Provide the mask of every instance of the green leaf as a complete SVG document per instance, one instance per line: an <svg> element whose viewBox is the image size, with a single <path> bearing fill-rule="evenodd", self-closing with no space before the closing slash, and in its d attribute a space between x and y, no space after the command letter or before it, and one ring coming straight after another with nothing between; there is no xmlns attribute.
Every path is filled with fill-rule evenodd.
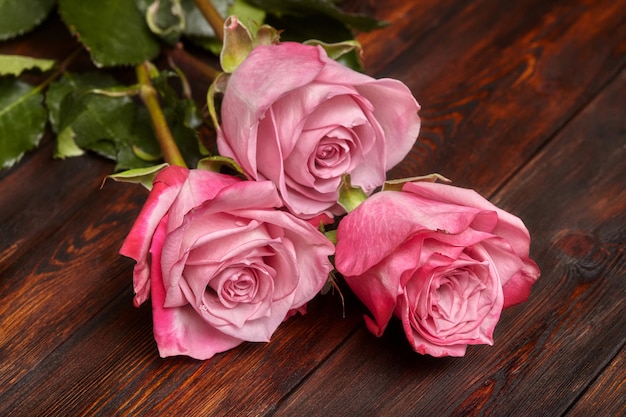
<svg viewBox="0 0 626 417"><path fill-rule="evenodd" d="M49 87L46 97L46 104L49 109L49 117L53 130L58 133L55 157L62 158L81 155L86 150L95 152L107 158L117 161L117 169L125 169L151 165L135 154L134 149L140 141L135 133L136 125L136 103L127 95L133 92L133 87L120 86L114 78L106 74L93 72L83 74L65 73L63 77ZM153 136L149 141L156 142Z"/></svg>
<svg viewBox="0 0 626 417"><path fill-rule="evenodd" d="M70 127L74 133L74 141L81 148L94 151L108 158L116 160L118 152L117 144L128 140L130 131L135 117L135 107L132 101L128 97L116 98L93 94L86 91L78 91L67 94L61 102L60 121L60 128L61 132Z"/></svg>
<svg viewBox="0 0 626 417"><path fill-rule="evenodd" d="M147 25L145 19L133 1L127 0L104 0L90 1L87 7L83 0L59 0L59 11L66 25L80 40L90 52L92 59L97 66L135 65L155 57L159 52L159 44Z"/></svg>
<svg viewBox="0 0 626 417"><path fill-rule="evenodd" d="M337 230L335 229L336 230L331 230L324 232L325 237L332 243L335 245L337 244Z"/></svg>
<svg viewBox="0 0 626 417"><path fill-rule="evenodd" d="M43 21L52 9L56 0L0 0L0 40L6 40L30 31Z"/></svg>
<svg viewBox="0 0 626 417"><path fill-rule="evenodd" d="M59 134L59 124L61 103L68 93L79 91L84 91L94 89L105 89L113 87L119 84L114 78L107 74L99 72L92 72L80 74L65 72L63 77L51 84L46 93L46 105L49 111L49 119L54 132Z"/></svg>
<svg viewBox="0 0 626 417"><path fill-rule="evenodd" d="M61 133L57 135L57 139L55 151L53 157L59 159L64 159L68 157L74 157L83 155L86 152L78 146L74 140L75 134L71 127L67 127L69 128L64 129Z"/></svg>
<svg viewBox="0 0 626 417"><path fill-rule="evenodd" d="M46 111L42 104L43 96L38 89L12 77L1 77L0 82L0 168L6 168L10 167L19 161L25 152L37 146L42 137L46 121Z"/></svg>
<svg viewBox="0 0 626 417"><path fill-rule="evenodd" d="M52 68L55 64L55 60L33 58L25 56L13 55L0 55L0 75L11 75L18 76L23 72L35 68L45 72Z"/></svg>
<svg viewBox="0 0 626 417"><path fill-rule="evenodd" d="M58 132L56 157L65 157L79 155L82 149L92 151L117 162L116 170L137 168L149 166L162 159L161 151L155 136L146 106L128 96L136 91L135 86L120 86L112 77L102 73L90 73L82 74L66 73L63 77L49 87L46 102L50 110L50 120L54 131ZM196 129L201 121L198 110L190 99L181 99L167 81L177 74L171 71L154 72L152 82L160 95L164 114L174 137L189 166L194 166L202 155Z"/></svg>
<svg viewBox="0 0 626 417"><path fill-rule="evenodd" d="M135 0L137 6L144 15L149 28L155 34L167 42L172 44L178 41L185 28L186 22L185 12L182 7L181 0Z"/></svg>
<svg viewBox="0 0 626 417"><path fill-rule="evenodd" d="M202 155L198 133L196 129L201 124L201 118L198 110L194 102L190 99L184 98L180 98L174 90L166 81L170 78L176 76L176 73L166 71L160 73L159 76L152 80L154 88L158 91L161 97L161 105L169 127L174 138L188 166L195 166Z"/></svg>
<svg viewBox="0 0 626 417"><path fill-rule="evenodd" d="M195 4L194 0L135 0L136 6L145 17L148 24L153 33L164 38L170 42L177 40L180 35L184 34L189 36L204 37L215 37L214 31ZM230 9L233 4L233 0L212 0L212 2L218 12L223 16L227 16Z"/></svg>
<svg viewBox="0 0 626 417"><path fill-rule="evenodd" d="M45 101L48 108L48 116L52 129L57 134L54 158L63 159L82 155L86 152L76 144L75 138L76 134L69 125L60 132L60 120L61 104L66 96L73 91L83 91L94 88L107 88L116 84L115 80L111 77L103 73L95 73L75 74L67 72L62 76L64 77L51 84L46 93L46 97Z"/></svg>

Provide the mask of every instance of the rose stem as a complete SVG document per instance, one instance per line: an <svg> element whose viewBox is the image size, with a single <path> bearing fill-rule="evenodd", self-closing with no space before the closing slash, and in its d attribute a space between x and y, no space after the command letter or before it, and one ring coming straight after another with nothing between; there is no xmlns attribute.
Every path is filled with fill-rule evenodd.
<svg viewBox="0 0 626 417"><path fill-rule="evenodd" d="M150 81L149 70L149 63L145 62L136 66L136 71L138 82L140 86L140 96L147 108L153 125L154 131L160 146L165 161L171 165L186 167L186 164L175 142L167 123L159 102L157 92Z"/></svg>
<svg viewBox="0 0 626 417"><path fill-rule="evenodd" d="M213 29L218 39L223 42L224 38L223 28L224 26L224 20L215 8L210 0L193 0L209 24Z"/></svg>
<svg viewBox="0 0 626 417"><path fill-rule="evenodd" d="M221 72L185 51L181 46L175 46L177 47L164 49L164 52L169 59L178 66L191 69L195 73L207 78L208 80L213 81Z"/></svg>
<svg viewBox="0 0 626 417"><path fill-rule="evenodd" d="M77 57L82 50L82 47L78 47L72 52L61 62L56 66L52 74L46 78L43 82L35 87L37 91L42 91L51 83L64 73L73 60Z"/></svg>

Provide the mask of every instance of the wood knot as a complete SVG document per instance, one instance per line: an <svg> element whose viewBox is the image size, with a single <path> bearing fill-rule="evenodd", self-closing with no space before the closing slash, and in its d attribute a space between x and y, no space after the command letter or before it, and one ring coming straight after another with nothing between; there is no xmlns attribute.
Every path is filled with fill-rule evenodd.
<svg viewBox="0 0 626 417"><path fill-rule="evenodd" d="M569 275L584 283L592 281L601 276L605 268L615 256L621 245L608 242L604 242L591 235L584 233L568 232L563 234L555 240L555 246L564 256L570 270Z"/></svg>
<svg viewBox="0 0 626 417"><path fill-rule="evenodd" d="M558 237L555 243L556 248L558 249L569 258L575 258L579 259L584 257L591 252L595 244L595 239L591 236L585 234L569 232Z"/></svg>

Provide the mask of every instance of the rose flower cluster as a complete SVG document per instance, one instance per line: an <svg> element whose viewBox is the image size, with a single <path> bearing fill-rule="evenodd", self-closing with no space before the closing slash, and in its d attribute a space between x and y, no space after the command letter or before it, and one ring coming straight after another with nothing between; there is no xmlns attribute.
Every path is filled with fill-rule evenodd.
<svg viewBox="0 0 626 417"><path fill-rule="evenodd" d="M136 306L151 298L155 339L161 356L185 355L202 360L246 342L267 342L282 321L298 312L305 313L306 303L318 294L335 268L370 312L364 319L370 332L380 336L393 316L400 319L413 350L434 356L463 356L468 344L493 344L493 332L503 308L525 301L540 272L529 256L530 235L520 219L498 208L473 191L441 183L407 181L395 191L380 191L388 171L405 157L417 139L420 128L419 105L407 86L394 79L375 79L348 68L330 58L322 46L288 42L258 43L225 79L217 143L220 155L232 159L248 179L206 170L169 166L158 172L146 202L119 252L136 260L133 276ZM341 204L341 186L347 178L361 197L353 206ZM319 229L319 224L338 224L335 238ZM227 35L242 26L234 19L228 19Z"/></svg>

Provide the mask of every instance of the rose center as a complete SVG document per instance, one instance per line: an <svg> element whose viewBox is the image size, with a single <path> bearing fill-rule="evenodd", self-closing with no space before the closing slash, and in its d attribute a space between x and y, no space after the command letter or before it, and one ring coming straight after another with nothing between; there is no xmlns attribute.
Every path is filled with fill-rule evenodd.
<svg viewBox="0 0 626 417"><path fill-rule="evenodd" d="M333 159L337 156L338 152L336 147L329 145L325 144L325 145L320 146L317 150L316 158L320 161L323 162L329 159Z"/></svg>
<svg viewBox="0 0 626 417"><path fill-rule="evenodd" d="M206 288L207 293L213 296L217 296L221 304L225 307L232 308L241 303L255 303L261 294L265 275L269 272L258 266L244 266L239 268L229 268L218 277L210 281Z"/></svg>
<svg viewBox="0 0 626 417"><path fill-rule="evenodd" d="M473 305L480 296L481 292L486 288L485 284L471 271L464 269L458 269L451 273L440 282L438 287L433 295L432 312L436 315L452 323L457 323L468 319L466 316L468 308L468 304Z"/></svg>
<svg viewBox="0 0 626 417"><path fill-rule="evenodd" d="M223 284L222 292L222 296L230 301L237 302L241 302L254 297L257 290L257 280L253 271L247 270L243 270L236 274L235 274Z"/></svg>
<svg viewBox="0 0 626 417"><path fill-rule="evenodd" d="M343 139L338 133L335 137L331 131L328 135L321 139L313 156L313 166L310 167L312 171L321 178L332 177L348 169L350 162L350 140Z"/></svg>

